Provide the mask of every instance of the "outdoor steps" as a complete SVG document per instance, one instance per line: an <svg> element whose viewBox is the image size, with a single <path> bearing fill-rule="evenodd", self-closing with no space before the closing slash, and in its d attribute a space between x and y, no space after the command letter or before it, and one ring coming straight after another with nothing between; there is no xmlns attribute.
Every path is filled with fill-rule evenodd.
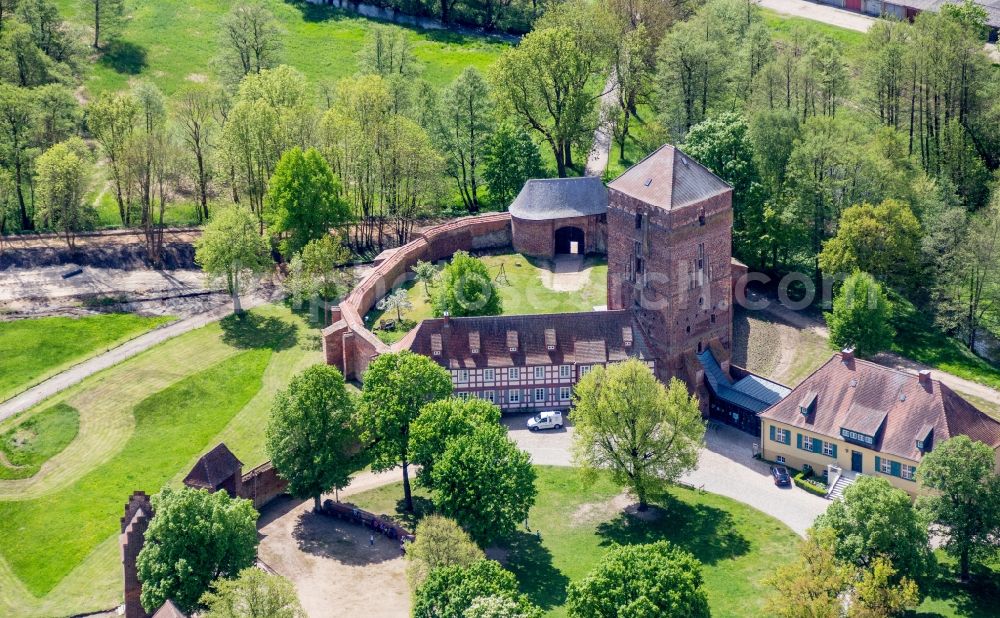
<svg viewBox="0 0 1000 618"><path fill-rule="evenodd" d="M826 497L830 500L835 500L843 496L843 492L856 480L853 478L849 478L845 475L841 475L837 480L834 485L828 493Z"/></svg>

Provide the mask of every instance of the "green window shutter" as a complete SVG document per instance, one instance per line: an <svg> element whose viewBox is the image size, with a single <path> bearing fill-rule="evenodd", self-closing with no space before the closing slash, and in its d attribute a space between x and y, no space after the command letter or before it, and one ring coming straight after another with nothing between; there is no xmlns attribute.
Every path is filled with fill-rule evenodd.
<svg viewBox="0 0 1000 618"><path fill-rule="evenodd" d="M822 452L823 442L822 440L814 439L813 442L813 453L820 453Z"/></svg>
<svg viewBox="0 0 1000 618"><path fill-rule="evenodd" d="M892 476L901 477L901 463L894 461L890 462L891 472Z"/></svg>
<svg viewBox="0 0 1000 618"><path fill-rule="evenodd" d="M770 425L769 428L770 435L770 439L772 442L775 441L776 435L776 429L774 425Z"/></svg>
<svg viewBox="0 0 1000 618"><path fill-rule="evenodd" d="M785 443L786 445L790 445L791 437L790 431L786 431L785 438Z"/></svg>
<svg viewBox="0 0 1000 618"><path fill-rule="evenodd" d="M803 437L801 433L797 433L797 448L802 449L802 439Z"/></svg>
<svg viewBox="0 0 1000 618"><path fill-rule="evenodd" d="M832 458L836 459L837 457L837 446L836 444L832 444Z"/></svg>
<svg viewBox="0 0 1000 618"><path fill-rule="evenodd" d="M881 459L879 456L875 456L875 471L877 472L881 472Z"/></svg>

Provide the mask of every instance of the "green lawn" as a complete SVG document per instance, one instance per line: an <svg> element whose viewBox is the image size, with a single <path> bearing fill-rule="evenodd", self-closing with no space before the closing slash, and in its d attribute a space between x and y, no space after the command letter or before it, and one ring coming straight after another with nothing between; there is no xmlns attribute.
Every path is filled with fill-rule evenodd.
<svg viewBox="0 0 1000 618"><path fill-rule="evenodd" d="M169 317L144 317L131 314L104 314L77 318L55 317L0 322L0 402L88 357L111 348L136 335L173 319Z"/></svg>
<svg viewBox="0 0 1000 618"><path fill-rule="evenodd" d="M522 590L550 616L565 616L565 589L569 583L586 575L612 543L643 543L666 539L691 552L704 563L705 582L713 617L739 617L759 615L767 589L762 582L776 565L792 561L799 539L791 530L773 518L728 498L681 488L673 488L658 502L664 509L654 521L641 520L622 513L622 507L630 501L620 499L621 490L602 475L593 485L584 484L577 470L569 468L537 467L539 496L528 521L532 531L540 530L541 541L533 534L518 531L508 544L507 566L518 576ZM402 494L401 484L395 484L353 496L353 502L377 513L395 513ZM426 511L430 508L424 492L417 492L418 506Z"/></svg>
<svg viewBox="0 0 1000 618"><path fill-rule="evenodd" d="M607 264L604 258L585 258L580 289L573 291L556 291L551 284L552 270L551 261L538 260L514 253L481 256L489 269L503 302L503 313L510 315L591 311L593 307L606 304ZM402 312L403 321L415 323L433 316L433 310L422 283L410 281L401 286L408 291L408 299L414 307ZM402 339L406 331L385 331L377 328L383 319L396 321L397 317L394 311L388 314L376 308L366 315L367 324L373 327L377 336L388 344Z"/></svg>
<svg viewBox="0 0 1000 618"><path fill-rule="evenodd" d="M86 71L84 84L91 95L124 88L134 77L149 77L168 95L188 80L200 80L213 74L211 63L218 54L218 22L232 4L218 0L163 0L159 2L126 2L129 17L119 42L111 47ZM331 82L354 74L357 69L356 55L374 22L345 11L299 2L265 1L284 29L284 61L298 69L316 82L323 81ZM441 32L409 29L413 53L422 66L424 78L439 86L449 82L467 66L488 67L505 45L490 40ZM78 23L89 25L83 6L76 0L56 0L63 15Z"/></svg>
<svg viewBox="0 0 1000 618"><path fill-rule="evenodd" d="M5 460L0 460L0 479L16 479L27 478L34 475L42 464L61 451L77 436L79 429L79 411L65 403L59 403L29 417L0 434L0 452Z"/></svg>

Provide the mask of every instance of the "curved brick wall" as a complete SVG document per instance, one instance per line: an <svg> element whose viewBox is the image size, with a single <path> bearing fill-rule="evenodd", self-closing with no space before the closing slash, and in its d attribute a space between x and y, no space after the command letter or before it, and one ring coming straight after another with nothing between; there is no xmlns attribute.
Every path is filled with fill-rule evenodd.
<svg viewBox="0 0 1000 618"><path fill-rule="evenodd" d="M331 310L332 325L323 330L323 346L326 362L339 368L347 378L359 378L375 355L403 348L401 342L391 346L384 343L368 330L363 319L379 299L411 276L411 268L418 260L435 261L449 257L459 250L495 249L511 246L511 216L505 212L456 219L414 235L413 240L393 251L364 279L360 282L341 304Z"/></svg>

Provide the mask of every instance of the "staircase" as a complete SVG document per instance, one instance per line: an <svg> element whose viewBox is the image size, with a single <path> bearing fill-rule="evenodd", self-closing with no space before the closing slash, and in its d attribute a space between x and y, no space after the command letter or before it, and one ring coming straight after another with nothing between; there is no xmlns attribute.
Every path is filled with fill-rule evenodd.
<svg viewBox="0 0 1000 618"><path fill-rule="evenodd" d="M846 475L841 475L836 481L827 494L827 499L831 500L835 500L841 497L846 489L855 481L855 477L849 477Z"/></svg>

